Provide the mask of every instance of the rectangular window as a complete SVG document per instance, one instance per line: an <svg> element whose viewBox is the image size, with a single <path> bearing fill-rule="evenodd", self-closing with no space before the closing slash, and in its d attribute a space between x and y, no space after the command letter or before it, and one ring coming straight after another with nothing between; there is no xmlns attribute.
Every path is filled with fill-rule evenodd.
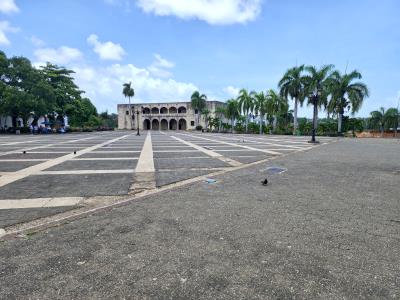
<svg viewBox="0 0 400 300"><path fill-rule="evenodd" d="M194 126L195 124L195 122L193 121L191 121L191 126Z"/></svg>
<svg viewBox="0 0 400 300"><path fill-rule="evenodd" d="M129 111L126 111L126 115L129 115Z"/></svg>

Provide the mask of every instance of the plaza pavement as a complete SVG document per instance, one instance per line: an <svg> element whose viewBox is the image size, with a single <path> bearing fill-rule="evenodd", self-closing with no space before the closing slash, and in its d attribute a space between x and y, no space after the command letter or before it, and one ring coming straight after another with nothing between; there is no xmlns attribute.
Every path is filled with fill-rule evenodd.
<svg viewBox="0 0 400 300"><path fill-rule="evenodd" d="M216 172L229 171L247 164L296 152L310 150L313 146L307 143L308 137L270 136L218 134L202 134L190 132L166 131L142 132L141 137L130 131L95 133L56 135L0 136L0 227L11 231L23 223L73 210L78 212L99 207L120 201L132 195L170 185ZM333 138L321 138L323 143L333 142Z"/></svg>
<svg viewBox="0 0 400 300"><path fill-rule="evenodd" d="M211 177L217 181L211 184L201 180L136 199L122 206L100 211L58 226L37 231L0 243L0 299L276 299L398 299L400 294L400 177L399 140L363 139L342 139L305 151L299 151L246 167L232 167L232 171ZM175 135L192 143L209 142L210 152L223 141L247 146L246 140L240 144L236 136L193 135ZM249 155L237 154L246 148L236 147L237 151L220 151L224 156L243 163L259 152L255 151ZM170 136L154 134L152 141L165 147ZM273 166L288 169L280 174L268 175L267 168ZM287 145L299 145L300 139L282 137ZM268 186L262 186L260 182L267 175L269 180ZM254 143L250 147L267 149L266 145ZM158 152L165 157L176 152ZM283 142L269 140L268 143L280 144ZM262 157L271 155L262 151ZM266 140L273 137L259 137ZM199 157L205 156L194 152Z"/></svg>

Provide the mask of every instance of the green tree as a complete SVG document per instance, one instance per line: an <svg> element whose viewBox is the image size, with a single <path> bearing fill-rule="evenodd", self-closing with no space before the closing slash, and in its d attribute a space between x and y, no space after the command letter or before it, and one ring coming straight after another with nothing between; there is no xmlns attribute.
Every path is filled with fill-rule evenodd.
<svg viewBox="0 0 400 300"><path fill-rule="evenodd" d="M226 107L222 106L217 106L215 110L216 117L217 117L219 122L218 127L218 132L222 131L221 130L223 118L226 116Z"/></svg>
<svg viewBox="0 0 400 300"><path fill-rule="evenodd" d="M327 100L329 93L329 77L334 66L332 65L324 65L318 69L314 66L308 66L304 68L307 74L303 76L304 87L304 91L306 96L308 100L308 104L313 106L313 130L312 141L315 142L315 133L317 129L318 117L318 110L323 106L327 107Z"/></svg>
<svg viewBox="0 0 400 300"><path fill-rule="evenodd" d="M128 83L124 83L123 86L123 95L128 98L129 106L129 114L130 124L130 128L133 129L133 126L132 111L130 98L133 97L134 97L134 90L131 86L131 82Z"/></svg>
<svg viewBox="0 0 400 300"><path fill-rule="evenodd" d="M396 108L390 108L386 111L385 116L385 121L388 127L390 128L390 127L394 129L394 137L397 137L397 129L399 125L399 110Z"/></svg>
<svg viewBox="0 0 400 300"><path fill-rule="evenodd" d="M259 92L261 93L256 93L254 96L255 102L254 100L255 107L255 111L257 111L260 117L259 132L260 135L263 134L264 117L267 112L267 105L266 107L267 100L267 96L263 93L265 92Z"/></svg>
<svg viewBox="0 0 400 300"><path fill-rule="evenodd" d="M230 120L231 122L231 128L232 132L233 132L235 120L240 116L240 107L238 101L235 99L231 99L227 101L226 112L226 118Z"/></svg>
<svg viewBox="0 0 400 300"><path fill-rule="evenodd" d="M386 122L385 114L385 110L382 106L379 110L373 111L370 113L371 119L373 126L378 126L381 132L381 137L383 137L384 132L385 120Z"/></svg>
<svg viewBox="0 0 400 300"><path fill-rule="evenodd" d="M304 84L302 74L304 70L304 65L297 67L293 67L286 71L282 78L279 82L278 85L280 89L280 95L288 100L288 96L294 100L294 115L293 134L298 134L298 122L297 118L298 112L298 105L303 105L305 95L304 90Z"/></svg>
<svg viewBox="0 0 400 300"><path fill-rule="evenodd" d="M364 83L360 82L353 82L354 80L362 78L361 74L355 70L350 73L342 75L339 71L334 71L331 75L328 80L328 86L331 97L328 106L328 111L332 113L336 113L338 116L338 134L340 135L342 132L342 126L343 116L346 109L354 115L360 109L365 98L369 96L369 92L367 87Z"/></svg>
<svg viewBox="0 0 400 300"><path fill-rule="evenodd" d="M195 91L191 96L191 105L194 110L195 110L195 114L197 111L196 120L196 126L198 126L200 122L200 119L201 113L206 107L207 96L204 94L200 94L199 91Z"/></svg>
<svg viewBox="0 0 400 300"><path fill-rule="evenodd" d="M206 108L204 108L201 112L201 113L203 116L205 123L205 127L207 131L208 127L210 119L210 111Z"/></svg>
<svg viewBox="0 0 400 300"><path fill-rule="evenodd" d="M245 122L245 126L246 134L248 131L248 124L249 116L250 112L252 112L254 108L254 98L255 92L253 91L249 93L246 89L242 89L239 91L239 95L237 99L239 104L240 110L242 111L246 118Z"/></svg>
<svg viewBox="0 0 400 300"><path fill-rule="evenodd" d="M385 128L386 129L390 129L388 128L393 127L395 131L395 136L397 136L397 130L399 119L398 121L399 114L398 110L395 108L389 108L389 109L385 111L385 110L382 106L379 110L370 112L372 126L375 127L379 127L379 128L381 132L381 137L383 137Z"/></svg>
<svg viewBox="0 0 400 300"><path fill-rule="evenodd" d="M287 111L288 107L287 99L286 99L282 97L276 92L274 90L270 89L267 93L266 98L266 112L269 117L270 120L273 119L273 129L274 133L276 131L278 115L286 111Z"/></svg>

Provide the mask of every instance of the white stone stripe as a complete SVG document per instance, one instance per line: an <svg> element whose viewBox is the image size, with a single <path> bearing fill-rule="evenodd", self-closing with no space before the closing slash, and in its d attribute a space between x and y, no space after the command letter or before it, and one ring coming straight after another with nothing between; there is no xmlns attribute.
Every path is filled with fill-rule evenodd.
<svg viewBox="0 0 400 300"><path fill-rule="evenodd" d="M90 174L121 174L132 173L135 171L132 169L109 169L105 170L67 170L47 171L42 171L34 175L69 175Z"/></svg>
<svg viewBox="0 0 400 300"><path fill-rule="evenodd" d="M4 186L8 184L29 176L34 175L44 170L62 163L73 158L90 152L103 146L122 139L127 137L130 135L123 135L125 136L118 137L93 146L87 148L80 151L75 155L73 153L69 154L49 160L44 162L15 172L9 175L3 176L0 177L0 187Z"/></svg>
<svg viewBox="0 0 400 300"><path fill-rule="evenodd" d="M49 159L0 159L0 162L29 162L42 161L46 161Z"/></svg>
<svg viewBox="0 0 400 300"><path fill-rule="evenodd" d="M151 134L152 133L148 132L138 161L136 168L136 172L153 172L155 171L153 155L152 143Z"/></svg>
<svg viewBox="0 0 400 300"><path fill-rule="evenodd" d="M40 141L43 143L39 146L32 147L26 148L21 148L19 149L6 152L0 153L0 156L3 156L9 154L18 153L24 151L29 151L37 149L50 147L58 145L67 144L72 142L76 142L95 138L95 136L89 136L91 137L87 137L79 139L70 140L62 142L50 144L46 144L44 140Z"/></svg>
<svg viewBox="0 0 400 300"><path fill-rule="evenodd" d="M36 208L46 208L55 207L70 206L74 206L78 204L85 199L82 197L61 197L59 198L38 198L24 199L20 199L0 200L0 210L11 209Z"/></svg>
<svg viewBox="0 0 400 300"><path fill-rule="evenodd" d="M189 142L174 136L170 136L180 142L185 144L198 150L202 152L211 157L216 158L227 163L232 166L238 166L242 164L239 162L225 157L220 154L213 151L197 145L193 143Z"/></svg>
<svg viewBox="0 0 400 300"><path fill-rule="evenodd" d="M136 157L111 157L107 158L75 158L70 161L107 161L111 160L112 161L117 160L115 161L124 160L138 160L138 158Z"/></svg>
<svg viewBox="0 0 400 300"><path fill-rule="evenodd" d="M138 150L140 151L125 150L117 151L112 150L108 151L93 151L93 153L103 153L101 154L108 153L139 153L142 151Z"/></svg>
<svg viewBox="0 0 400 300"><path fill-rule="evenodd" d="M241 145L233 143L222 141L218 141L211 139L198 136L195 136L187 134L180 134L189 136L193 137L197 137L196 138L210 141L217 142L222 144L226 144L232 146L234 146L251 150L256 151L262 152L274 155L282 155L281 153L274 151L262 149L259 149L244 145Z"/></svg>

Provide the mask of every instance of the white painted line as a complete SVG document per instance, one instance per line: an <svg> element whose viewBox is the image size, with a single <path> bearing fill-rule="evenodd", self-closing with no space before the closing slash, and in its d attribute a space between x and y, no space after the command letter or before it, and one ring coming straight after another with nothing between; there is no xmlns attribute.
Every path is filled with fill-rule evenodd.
<svg viewBox="0 0 400 300"><path fill-rule="evenodd" d="M262 152L274 155L282 155L281 153L274 151L269 150L259 149L244 145L242 145L234 143L222 141L218 141L211 139L203 137L195 136L187 134L182 134L181 132L181 135L185 135L195 137L199 139L201 139L216 142L227 145L234 146L251 150L256 151Z"/></svg>
<svg viewBox="0 0 400 300"><path fill-rule="evenodd" d="M61 197L59 198L38 198L24 199L20 199L0 200L0 210L11 209L36 208L44 208L55 207L70 206L74 206L78 204L83 201L84 197Z"/></svg>
<svg viewBox="0 0 400 300"><path fill-rule="evenodd" d="M211 157L216 158L222 161L227 163L232 166L237 166L241 165L241 163L232 159L225 157L220 154L213 151L197 145L193 143L189 142L174 136L170 136L180 142L185 144L198 150L202 152Z"/></svg>
<svg viewBox="0 0 400 300"><path fill-rule="evenodd" d="M72 153L46 161L30 167L17 171L9 175L3 176L0 177L0 187L4 186L8 184L32 175L34 175L44 170L62 163L73 158L90 152L103 146L108 144L125 138L130 135L124 135L104 142L87 148L80 151L75 154Z"/></svg>
<svg viewBox="0 0 400 300"><path fill-rule="evenodd" d="M130 151L132 150L118 151L111 150L109 151L103 151L99 150L101 151L94 151L91 153L104 153L102 154L107 153L139 153L142 151Z"/></svg>
<svg viewBox="0 0 400 300"><path fill-rule="evenodd" d="M153 155L152 142L151 138L151 134L152 133L148 132L145 141L136 167L136 171L137 173L144 172L153 172L155 171Z"/></svg>
<svg viewBox="0 0 400 300"><path fill-rule="evenodd" d="M121 174L132 173L135 171L132 169L109 169L105 170L70 170L50 171L42 171L34 175L70 175L91 174Z"/></svg>

